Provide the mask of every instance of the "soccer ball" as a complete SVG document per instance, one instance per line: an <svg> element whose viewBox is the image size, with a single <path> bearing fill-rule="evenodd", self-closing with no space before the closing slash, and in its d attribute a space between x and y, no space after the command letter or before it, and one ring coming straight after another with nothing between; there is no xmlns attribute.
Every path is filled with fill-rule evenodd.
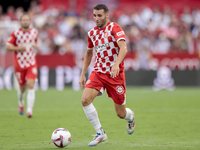
<svg viewBox="0 0 200 150"><path fill-rule="evenodd" d="M56 146L61 148L67 146L71 141L71 135L69 131L67 129L63 128L59 128L54 131L53 132L51 138L52 141Z"/></svg>

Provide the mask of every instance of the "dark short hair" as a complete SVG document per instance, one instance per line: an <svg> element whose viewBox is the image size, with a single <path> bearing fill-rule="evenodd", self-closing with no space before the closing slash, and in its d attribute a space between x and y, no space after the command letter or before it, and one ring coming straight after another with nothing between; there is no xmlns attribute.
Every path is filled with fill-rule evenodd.
<svg viewBox="0 0 200 150"><path fill-rule="evenodd" d="M28 13L26 12L25 12L21 15L20 20L20 22L23 16L28 16L29 18L30 19L31 19Z"/></svg>
<svg viewBox="0 0 200 150"><path fill-rule="evenodd" d="M95 10L99 10L103 9L105 13L108 13L109 11L108 7L104 4L99 4L95 6L94 9Z"/></svg>

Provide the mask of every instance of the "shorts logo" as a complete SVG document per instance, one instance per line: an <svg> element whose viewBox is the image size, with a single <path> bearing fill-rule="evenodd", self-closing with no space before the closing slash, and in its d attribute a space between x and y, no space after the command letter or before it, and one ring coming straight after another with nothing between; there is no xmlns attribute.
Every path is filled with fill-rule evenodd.
<svg viewBox="0 0 200 150"><path fill-rule="evenodd" d="M120 95L124 94L124 90L123 86L119 85L116 87L116 91L118 95Z"/></svg>
<svg viewBox="0 0 200 150"><path fill-rule="evenodd" d="M107 38L108 36L108 32L105 32L104 34L104 38Z"/></svg>
<svg viewBox="0 0 200 150"><path fill-rule="evenodd" d="M122 31L115 33L118 35L116 36L120 36L124 35L124 31Z"/></svg>
<svg viewBox="0 0 200 150"><path fill-rule="evenodd" d="M91 81L92 80L87 80L86 84L89 84Z"/></svg>
<svg viewBox="0 0 200 150"><path fill-rule="evenodd" d="M37 74L37 69L36 68L32 68L32 72L33 74Z"/></svg>

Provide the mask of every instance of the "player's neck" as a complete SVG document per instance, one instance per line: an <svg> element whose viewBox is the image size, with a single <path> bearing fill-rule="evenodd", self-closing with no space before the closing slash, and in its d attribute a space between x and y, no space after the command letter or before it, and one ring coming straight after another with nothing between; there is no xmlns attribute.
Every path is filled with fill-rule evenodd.
<svg viewBox="0 0 200 150"><path fill-rule="evenodd" d="M27 28L22 28L21 27L22 31L27 32L29 31L29 28L25 29Z"/></svg>

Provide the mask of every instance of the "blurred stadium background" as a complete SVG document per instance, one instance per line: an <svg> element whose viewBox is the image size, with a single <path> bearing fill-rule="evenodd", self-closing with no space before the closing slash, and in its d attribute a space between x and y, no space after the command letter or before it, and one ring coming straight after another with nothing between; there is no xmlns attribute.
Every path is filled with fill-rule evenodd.
<svg viewBox="0 0 200 150"><path fill-rule="evenodd" d="M55 87L59 90L63 90L67 86L72 86L75 91L80 89L78 82L84 55L87 45L87 31L95 25L92 15L92 10L95 5L99 3L104 3L110 8L110 20L119 24L125 31L127 38L128 53L125 60L127 86L150 86L160 88L165 87L171 90L176 86L200 86L200 65L199 61L200 51L200 0L183 0L181 1L167 0L78 0L7 0L0 3L0 90L5 89L12 90L15 86L15 80L13 76L14 69L13 66L13 53L6 52L5 47L5 43L12 31L19 27L19 17L25 10L29 13L32 19L32 26L38 29L39 33L38 42L40 47L40 51L37 56L38 66L38 81L35 87L46 91L50 87ZM160 68L163 66L167 66L171 70Z"/></svg>
<svg viewBox="0 0 200 150"><path fill-rule="evenodd" d="M127 106L135 111L136 117L136 130L131 138L126 132L126 125L124 120L119 120L115 113L112 100L108 100L106 93L93 102L96 108L103 127L108 135L109 139L94 149L115 150L129 149L168 150L200 150L200 108L199 93L200 85L200 0L183 0L179 1L171 0L4 0L0 0L0 6L0 116L1 120L0 127L0 150L35 150L33 149L42 150L55 148L50 138L53 131L59 127L63 127L69 130L72 135L72 143L66 148L80 150L88 150L87 143L91 140L91 136L94 132L93 128L87 120L82 108L80 100L82 93L78 83L84 55L87 45L87 31L95 25L92 15L92 10L95 5L99 3L104 3L110 8L110 20L119 23L125 32L127 37L128 54L125 59L126 78L127 90ZM20 26L18 21L20 16L24 11L28 12L32 18L32 26L38 29L39 33L38 42L40 47L40 51L37 55L38 67L38 81L35 86L38 90L36 94L36 102L34 108L34 117L31 119L25 119L26 115L22 116L18 114L16 90L17 84L13 72L14 54L5 51L5 43L12 31ZM167 89L159 92L153 92L164 88ZM168 92L167 90L174 90L173 92ZM88 75L92 68L90 66Z"/></svg>

